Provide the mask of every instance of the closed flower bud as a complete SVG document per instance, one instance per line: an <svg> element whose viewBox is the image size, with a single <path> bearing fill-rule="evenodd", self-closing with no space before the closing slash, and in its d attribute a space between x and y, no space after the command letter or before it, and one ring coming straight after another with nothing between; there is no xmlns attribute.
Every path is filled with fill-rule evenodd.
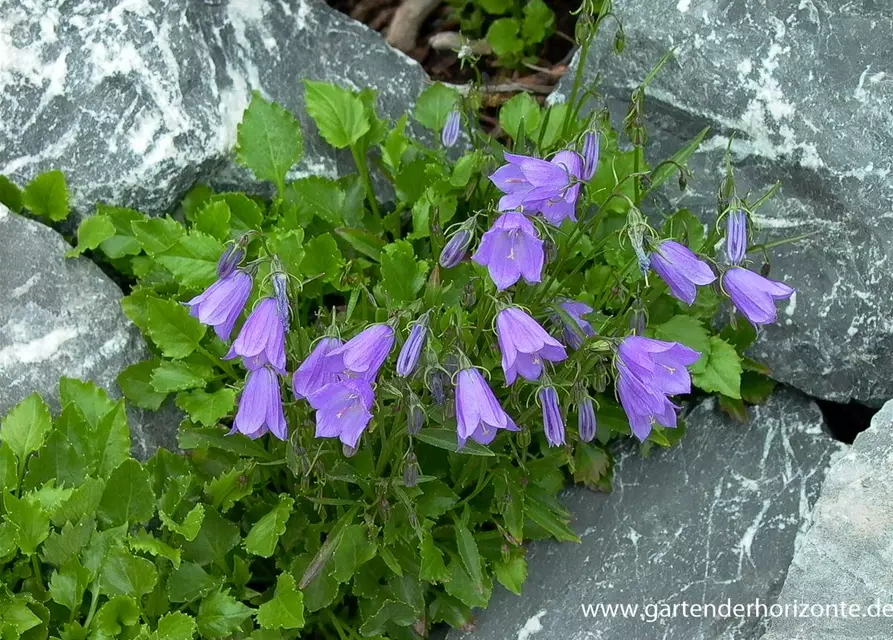
<svg viewBox="0 0 893 640"><path fill-rule="evenodd" d="M588 132L585 136L584 140L583 153L584 167L582 177L583 181L588 181L592 179L598 167L599 159L599 134L596 132Z"/></svg>
<svg viewBox="0 0 893 640"><path fill-rule="evenodd" d="M288 282L287 275L282 272L275 272L272 277L272 282L277 308L277 313L284 329L288 331L290 324L290 310L288 294Z"/></svg>
<svg viewBox="0 0 893 640"><path fill-rule="evenodd" d="M521 447L527 447L531 444L532 438L529 428L525 425L520 427L520 431L518 435L518 442Z"/></svg>
<svg viewBox="0 0 893 640"><path fill-rule="evenodd" d="M420 357L426 341L428 332L427 321L428 315L424 314L413 327L398 356L396 371L400 377L409 377L415 370L419 362Z"/></svg>
<svg viewBox="0 0 893 640"><path fill-rule="evenodd" d="M343 455L347 458L352 458L356 454L358 449L346 444L342 444L342 451Z"/></svg>
<svg viewBox="0 0 893 640"><path fill-rule="evenodd" d="M446 373L439 369L432 369L427 376L427 384L435 403L439 406L443 405L447 399L447 387L449 379Z"/></svg>
<svg viewBox="0 0 893 640"><path fill-rule="evenodd" d="M725 251L729 264L735 266L740 265L746 255L749 243L748 230L748 218L747 213L742 209L733 210L728 213L726 238L725 239Z"/></svg>
<svg viewBox="0 0 893 640"><path fill-rule="evenodd" d="M237 244L229 244L221 256L217 266L217 273L220 278L225 278L231 274L239 265L245 257L245 251Z"/></svg>
<svg viewBox="0 0 893 640"><path fill-rule="evenodd" d="M559 404L557 392L554 387L549 386L541 388L538 394L538 398L541 404L543 413L543 419L546 436L550 447L559 446L565 444L565 425Z"/></svg>
<svg viewBox="0 0 893 640"><path fill-rule="evenodd" d="M680 171L678 178L678 183L680 191L686 191L688 184L688 177L685 171Z"/></svg>
<svg viewBox="0 0 893 640"><path fill-rule="evenodd" d="M409 488L417 486L420 473L420 470L416 456L412 451L407 455L404 467L403 476L404 485Z"/></svg>
<svg viewBox="0 0 893 640"><path fill-rule="evenodd" d="M614 49L617 54L621 54L625 48L626 39L624 31L622 29L618 29L615 33L614 42Z"/></svg>
<svg viewBox="0 0 893 640"><path fill-rule="evenodd" d="M455 145L459 136L461 125L461 113L457 110L452 110L449 115L442 133L442 142L444 146L448 148Z"/></svg>
<svg viewBox="0 0 893 640"><path fill-rule="evenodd" d="M595 438L597 431L597 419L592 399L587 396L582 399L578 405L578 427L580 439L584 442L590 442Z"/></svg>
<svg viewBox="0 0 893 640"><path fill-rule="evenodd" d="M464 306L470 308L476 304L477 300L477 294L476 289L473 282L467 282L463 289L463 296L462 301Z"/></svg>
<svg viewBox="0 0 893 640"><path fill-rule="evenodd" d="M456 266L464 260L466 256L474 236L471 230L463 228L456 232L449 240L442 251L439 260L440 265L445 268L451 268Z"/></svg>
<svg viewBox="0 0 893 640"><path fill-rule="evenodd" d="M420 432L424 425L426 420L426 415L424 410L418 397L414 392L410 391L409 399L407 407L407 431L409 435L416 435Z"/></svg>

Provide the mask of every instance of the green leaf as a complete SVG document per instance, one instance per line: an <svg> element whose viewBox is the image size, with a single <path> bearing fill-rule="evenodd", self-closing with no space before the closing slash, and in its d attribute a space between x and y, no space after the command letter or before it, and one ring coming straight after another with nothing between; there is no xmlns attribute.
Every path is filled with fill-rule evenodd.
<svg viewBox="0 0 893 640"><path fill-rule="evenodd" d="M527 93L519 93L503 105L499 113L499 121L504 130L515 140L521 139L522 126L524 133L523 137L530 139L534 132L538 131L541 123L542 115L540 107L536 101Z"/></svg>
<svg viewBox="0 0 893 640"><path fill-rule="evenodd" d="M278 255L287 273L295 277L299 276L302 272L302 264L305 256L304 243L304 229L293 229L283 232L279 232L272 236L271 240L274 252Z"/></svg>
<svg viewBox="0 0 893 640"><path fill-rule="evenodd" d="M691 372L702 372L706 364L710 350L710 334L698 320L688 315L678 315L654 328L654 337L661 340L680 343L696 351L701 354L701 358L689 368Z"/></svg>
<svg viewBox="0 0 893 640"><path fill-rule="evenodd" d="M288 172L303 155L303 136L300 125L293 115L274 102L267 101L256 90L238 128L237 157L242 165L252 170L258 179L271 181L277 185L281 193L284 189L285 179Z"/></svg>
<svg viewBox="0 0 893 640"><path fill-rule="evenodd" d="M476 590L483 591L483 574L480 554L475 540L472 534L466 526L457 522L454 526L454 531L459 554L465 569L474 585Z"/></svg>
<svg viewBox="0 0 893 640"><path fill-rule="evenodd" d="M456 106L459 100L459 92L441 83L437 82L426 89L417 99L414 111L414 116L417 121L428 129L439 132L444 128L449 114Z"/></svg>
<svg viewBox="0 0 893 640"><path fill-rule="evenodd" d="M241 498L252 494L254 475L257 463L253 460L244 460L236 466L229 468L220 475L205 484L205 491L211 497L214 507L225 513L231 509Z"/></svg>
<svg viewBox="0 0 893 640"><path fill-rule="evenodd" d="M565 102L564 103L553 105L548 107L543 115L541 129L541 131L537 134L540 141L540 149L544 151L553 147L561 139L563 124L569 107L569 103Z"/></svg>
<svg viewBox="0 0 893 640"><path fill-rule="evenodd" d="M550 7L542 0L530 0L523 8L524 18L522 24L522 35L524 40L528 45L542 42L546 37L552 33L555 27L556 16Z"/></svg>
<svg viewBox="0 0 893 640"><path fill-rule="evenodd" d="M77 560L73 559L51 576L49 584L49 593L52 600L75 613L79 612L83 602L84 595L92 577L89 570L81 566Z"/></svg>
<svg viewBox="0 0 893 640"><path fill-rule="evenodd" d="M111 206L100 203L97 207L97 215L103 216L109 219L115 228L114 236L103 241L100 246L103 252L111 259L117 259L129 255L135 255L140 253L142 246L135 236L132 225L135 222L147 219L144 215L132 209Z"/></svg>
<svg viewBox="0 0 893 640"><path fill-rule="evenodd" d="M226 202L229 208L230 214L230 225L233 230L244 231L252 229L259 229L263 221L264 214L262 209L258 202L243 193L225 193L214 196L214 200L221 200Z"/></svg>
<svg viewBox="0 0 893 640"><path fill-rule="evenodd" d="M214 369L208 365L194 362L162 360L151 376L151 386L157 392L165 394L200 387L204 387L214 374Z"/></svg>
<svg viewBox="0 0 893 640"><path fill-rule="evenodd" d="M494 567L497 580L507 589L513 593L520 596L522 592L523 585L527 578L528 569L526 560L523 556L517 555L513 555L507 560L497 562Z"/></svg>
<svg viewBox="0 0 893 640"><path fill-rule="evenodd" d="M130 548L134 551L144 552L156 557L161 557L171 561L171 562L176 569L181 565L181 553L180 549L176 549L155 537L145 531L140 531L129 539Z"/></svg>
<svg viewBox="0 0 893 640"><path fill-rule="evenodd" d="M235 524L221 517L217 511L208 505L204 505L204 519L199 533L193 541L188 541L181 545L185 560L205 566L221 559L230 551L238 545L241 539L239 527Z"/></svg>
<svg viewBox="0 0 893 640"><path fill-rule="evenodd" d="M96 429L105 417L116 407L116 403L109 398L107 391L91 381L84 381L73 378L63 377L60 381L60 402L63 407L74 406L79 410L91 428Z"/></svg>
<svg viewBox="0 0 893 640"><path fill-rule="evenodd" d="M334 230L338 235L360 253L377 262L381 260L381 253L386 244L382 238L363 229L355 228L346 228L342 227Z"/></svg>
<svg viewBox="0 0 893 640"><path fill-rule="evenodd" d="M159 619L156 633L152 640L192 640L196 632L196 621L190 616L181 612L174 612L165 615Z"/></svg>
<svg viewBox="0 0 893 640"><path fill-rule="evenodd" d="M367 527L357 524L345 526L340 536L333 554L331 576L340 582L346 582L352 578L361 566L375 557L378 547L375 541L370 539Z"/></svg>
<svg viewBox="0 0 893 640"><path fill-rule="evenodd" d="M409 147L409 141L406 135L406 128L408 121L408 117L405 113L397 122L393 129L388 133L381 147L382 160L392 175L399 173L403 157Z"/></svg>
<svg viewBox="0 0 893 640"><path fill-rule="evenodd" d="M152 591L157 581L158 576L154 564L148 560L134 555L119 546L111 549L102 565L100 577L100 588L102 592L110 596L121 595L132 595L138 598Z"/></svg>
<svg viewBox="0 0 893 640"><path fill-rule="evenodd" d="M516 4L511 0L479 0L478 4L487 12L494 15L501 15L509 12Z"/></svg>
<svg viewBox="0 0 893 640"><path fill-rule="evenodd" d="M296 205L299 217L306 219L313 215L333 226L339 226L344 224L343 211L347 196L335 180L317 176L310 176L289 183L285 197Z"/></svg>
<svg viewBox="0 0 893 640"><path fill-rule="evenodd" d="M285 533L287 523L294 505L294 500L290 497L281 494L278 505L258 520L249 532L244 542L244 547L249 553L263 557L269 557L273 555L280 536Z"/></svg>
<svg viewBox="0 0 893 640"><path fill-rule="evenodd" d="M451 575L450 580L446 582L444 586L447 593L470 607L487 608L492 591L492 587L489 576L487 576L487 584L475 584L468 574L459 558L453 557L449 567Z"/></svg>
<svg viewBox="0 0 893 640"><path fill-rule="evenodd" d="M485 446L471 440L467 441L465 447L459 450L455 431L447 429L432 429L424 430L415 436L418 440L439 448L452 452L475 456L495 456L496 454Z"/></svg>
<svg viewBox="0 0 893 640"><path fill-rule="evenodd" d="M45 216L54 221L66 220L70 212L68 187L63 173L58 170L52 170L39 175L26 186L23 195L23 202L26 208L36 215Z"/></svg>
<svg viewBox="0 0 893 640"><path fill-rule="evenodd" d="M101 477L105 478L124 461L130 459L131 437L126 415L124 400L116 404L114 409L104 416L92 435L93 444L91 453L93 453L91 471L95 471Z"/></svg>
<svg viewBox="0 0 893 640"><path fill-rule="evenodd" d="M200 323L198 319L192 317L186 307L172 300L153 298L146 299L148 314L148 333L152 340L167 357L177 359L183 358L191 354L196 349L205 333L206 327Z"/></svg>
<svg viewBox="0 0 893 640"><path fill-rule="evenodd" d="M227 436L225 431L217 428L184 427L179 431L179 444L181 448L186 450L207 447L212 447L231 452L243 456L253 457L269 461L275 458L260 442L245 438Z"/></svg>
<svg viewBox="0 0 893 640"><path fill-rule="evenodd" d="M341 270L343 259L334 238L328 232L315 237L305 244L305 255L302 265L302 271L307 277L322 276L318 279L330 282L340 279Z"/></svg>
<svg viewBox="0 0 893 640"><path fill-rule="evenodd" d="M114 597L105 603L98 611L91 626L92 633L89 640L112 640L120 638L127 627L132 627L139 623L140 609L133 598L124 595Z"/></svg>
<svg viewBox="0 0 893 640"><path fill-rule="evenodd" d="M416 261L412 244L404 240L400 240L385 247L381 260L381 271L382 275L381 286L393 303L409 302L415 300L418 293L424 286L429 264L425 261Z"/></svg>
<svg viewBox="0 0 893 640"><path fill-rule="evenodd" d="M218 587L221 580L211 576L198 565L191 563L184 563L172 573L169 579L169 599L173 602L190 602L206 595Z"/></svg>
<svg viewBox="0 0 893 640"><path fill-rule="evenodd" d="M717 336L711 336L710 341L710 348L706 364L701 372L693 373L692 377L695 384L705 391L712 393L719 393L734 399L741 399L741 387L742 365L741 358L732 346Z"/></svg>
<svg viewBox="0 0 893 640"><path fill-rule="evenodd" d="M24 499L20 499L7 492L4 498L4 502L6 509L6 518L15 526L16 542L22 553L27 556L33 555L37 549L48 537L50 521L49 517L39 505Z"/></svg>
<svg viewBox="0 0 893 640"><path fill-rule="evenodd" d="M295 579L289 573L281 573L278 577L274 598L260 606L256 613L257 621L260 626L265 629L297 629L304 626L304 615L303 594L296 589Z"/></svg>
<svg viewBox="0 0 893 640"><path fill-rule="evenodd" d="M149 218L149 219L134 221L132 226L135 237L141 244L145 252L150 256L154 256L168 250L183 239L186 235L186 231L180 223L170 218Z"/></svg>
<svg viewBox="0 0 893 640"><path fill-rule="evenodd" d="M225 200L216 200L211 202L196 214L195 219L195 228L204 233L221 241L225 241L229 239L231 227L230 222L231 214L229 206Z"/></svg>
<svg viewBox="0 0 893 640"><path fill-rule="evenodd" d="M744 371L741 380L741 395L743 400L751 404L762 404L770 397L776 386L776 382L767 376L753 371Z"/></svg>
<svg viewBox="0 0 893 640"><path fill-rule="evenodd" d="M487 32L486 39L491 46L496 55L502 57L508 57L520 55L523 51L524 47L524 43L519 36L521 25L518 20L511 18L501 18L494 21Z"/></svg>
<svg viewBox="0 0 893 640"><path fill-rule="evenodd" d="M306 91L306 110L316 123L323 138L335 148L345 148L354 144L370 129L370 123L366 115L363 101L351 91L329 83L304 80Z"/></svg>
<svg viewBox="0 0 893 640"><path fill-rule="evenodd" d="M495 476L496 499L499 511L503 515L505 528L518 544L523 540L524 512L524 496L518 472L513 470L512 472L507 472Z"/></svg>
<svg viewBox="0 0 893 640"><path fill-rule="evenodd" d="M23 206L23 201L22 190L4 175L0 175L0 204L4 205L14 213L21 213Z"/></svg>
<svg viewBox="0 0 893 640"><path fill-rule="evenodd" d="M92 516L96 513L104 491L104 482L96 478L87 477L81 486L74 490L71 496L53 515L53 521L56 526L61 526L67 523L78 523L86 516Z"/></svg>
<svg viewBox="0 0 893 640"><path fill-rule="evenodd" d="M188 541L193 541L197 536L203 523L205 514L203 504L197 504L193 508L186 516L181 524L175 521L163 511L159 511L159 516L162 522L167 529L182 536Z"/></svg>
<svg viewBox="0 0 893 640"><path fill-rule="evenodd" d="M218 591L201 601L197 618L198 630L203 637L212 638L218 638L233 634L237 631L243 622L252 615L253 610L236 600L225 591Z"/></svg>
<svg viewBox="0 0 893 640"><path fill-rule="evenodd" d="M151 376L160 363L160 359L152 359L139 362L132 365L123 370L118 376L117 381L125 396L132 404L143 409L158 410L168 394L156 392L151 383Z"/></svg>
<svg viewBox="0 0 893 640"><path fill-rule="evenodd" d="M579 538L568 525L571 519L569 514L565 511L556 511L549 503L542 491L530 487L525 495L525 514L528 518L548 532L559 541L580 542Z"/></svg>
<svg viewBox="0 0 893 640"><path fill-rule="evenodd" d="M41 448L52 426L52 420L47 406L38 394L34 393L23 400L11 410L7 416L0 423L0 439L12 450L19 462L19 468L23 469L28 456Z"/></svg>
<svg viewBox="0 0 893 640"><path fill-rule="evenodd" d="M95 529L95 523L92 518L87 517L75 524L69 522L65 524L61 531L51 533L42 547L41 559L46 563L56 566L61 567L76 557L87 546Z"/></svg>
<svg viewBox="0 0 893 640"><path fill-rule="evenodd" d="M464 155L458 160L454 166L452 174L450 178L450 184L456 187L463 188L467 186L473 177L477 176L481 164L482 156L480 152L475 151L471 153Z"/></svg>
<svg viewBox="0 0 893 640"><path fill-rule="evenodd" d="M450 574L446 567L443 558L443 554L437 546L430 532L426 531L419 545L420 561L420 569L419 578L429 582L447 582L450 578Z"/></svg>
<svg viewBox="0 0 893 640"><path fill-rule="evenodd" d="M158 262L169 270L184 287L198 289L205 288L217 279L217 265L224 248L220 241L199 231L193 230L189 235L182 238L169 248L155 256Z"/></svg>
<svg viewBox="0 0 893 640"><path fill-rule="evenodd" d="M594 490L609 490L612 471L611 458L605 449L588 443L581 442L576 445L574 471L574 481Z"/></svg>
<svg viewBox="0 0 893 640"><path fill-rule="evenodd" d="M149 474L139 462L133 459L126 459L111 474L100 504L99 515L113 526L129 523L131 524L147 522L155 513L155 496L152 489Z"/></svg>
<svg viewBox="0 0 893 640"><path fill-rule="evenodd" d="M192 421L207 427L217 426L221 419L231 414L235 406L236 390L229 388L223 388L214 392L209 393L202 390L194 390L187 393L179 393L176 398L176 404L179 408L187 413Z"/></svg>
<svg viewBox="0 0 893 640"><path fill-rule="evenodd" d="M363 623L359 630L360 634L366 637L371 636L377 636L384 631L387 624L400 620L411 623L416 614L412 607L406 603L391 599L381 601L379 600L372 601L372 605L368 614L363 616Z"/></svg>
<svg viewBox="0 0 893 640"><path fill-rule="evenodd" d="M111 220L106 216L100 215L94 215L83 221L77 231L78 241L77 247L72 249L66 253L66 257L76 257L86 250L92 250L96 249L105 241L115 236L115 227Z"/></svg>

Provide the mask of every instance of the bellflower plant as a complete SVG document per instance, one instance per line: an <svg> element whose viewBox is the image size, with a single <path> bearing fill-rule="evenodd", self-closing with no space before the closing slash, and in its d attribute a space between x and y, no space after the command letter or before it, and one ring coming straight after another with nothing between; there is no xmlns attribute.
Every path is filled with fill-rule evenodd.
<svg viewBox="0 0 893 640"><path fill-rule="evenodd" d="M742 209L736 209L729 212L727 216L727 230L725 242L725 250L728 263L733 266L740 265L745 258L749 244L748 217L747 213Z"/></svg>
<svg viewBox="0 0 893 640"><path fill-rule="evenodd" d="M755 338L753 327L776 320L776 303L794 292L745 268L746 255L716 256L726 233L728 251L739 245L740 227L706 226L695 214L653 194L671 188L697 143L668 160L644 148L646 87L637 88L622 124L606 113L588 114L581 99L598 88L579 86L566 104L542 105L527 93L511 97L498 114L499 128L490 136L475 116L480 94L434 83L418 98L412 112L392 123L377 114L375 93L307 80L303 90L308 121L254 94L237 132L236 159L267 187L248 194L195 187L172 218L149 217L131 209L100 206L74 249L114 265L131 288L121 307L150 343L152 358L126 368L117 380L128 403L153 411L170 398L183 414L178 443L189 457L163 451L144 464L130 458L123 407L92 389L65 380L62 398L66 433L91 433L105 424L112 440L47 438L21 458L3 441L14 487L7 488L6 517L39 517L49 538L0 557L0 584L28 611L15 618L52 637L115 635L110 619L129 637L160 637L176 626L182 636L426 637L434 624L466 625L489 601L496 583L520 592L528 541L534 538L579 539L559 495L566 480L608 492L614 475L611 442L631 438L645 450L676 445L686 432L679 395L715 393L722 408L739 420L773 388L745 353ZM49 541L82 529L108 543L113 566L138 567L133 592L119 594L71 568L91 566L94 542L58 564ZM353 159L357 172L339 177L297 175L309 119L316 135ZM719 190L720 216L758 206L735 192L731 166ZM71 478L48 473L46 460L71 459L74 445L89 447ZM109 497L105 482L136 491L132 509ZM459 145L459 102L470 145ZM28 405L20 415L44 417L43 409ZM590 26L605 17L582 8ZM83 495L98 496L94 506L81 508ZM204 588L188 591L197 570ZM745 316L728 323L731 304ZM58 583L83 585L59 595ZM567 429L568 408L578 427Z"/></svg>

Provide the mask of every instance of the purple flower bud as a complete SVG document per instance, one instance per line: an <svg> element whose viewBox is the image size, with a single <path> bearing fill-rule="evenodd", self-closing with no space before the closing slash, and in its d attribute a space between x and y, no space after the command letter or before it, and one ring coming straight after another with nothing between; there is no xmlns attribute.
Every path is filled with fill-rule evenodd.
<svg viewBox="0 0 893 640"><path fill-rule="evenodd" d="M748 235L748 217L746 212L742 210L733 210L728 213L727 228L725 251L729 264L736 266L741 264L747 252L749 242Z"/></svg>
<svg viewBox="0 0 893 640"><path fill-rule="evenodd" d="M440 256L439 261L440 265L445 268L451 268L457 266L466 256L469 247L474 237L473 233L467 229L461 229L453 234L444 247Z"/></svg>
<svg viewBox="0 0 893 640"><path fill-rule="evenodd" d="M290 324L290 309L287 289L288 285L287 275L281 272L277 272L273 274L272 280L274 295L277 305L277 312L284 329L288 331Z"/></svg>
<svg viewBox="0 0 893 640"><path fill-rule="evenodd" d="M541 388L538 394L538 398L542 407L545 431L550 447L565 445L565 425L559 404L557 392L555 388L551 386L547 386Z"/></svg>
<svg viewBox="0 0 893 640"><path fill-rule="evenodd" d="M675 297L689 305L694 304L697 294L697 285L706 285L715 281L716 277L709 265L697 257L693 252L683 245L674 241L664 241L657 248L651 256L651 262L654 269L669 286L672 293Z"/></svg>
<svg viewBox="0 0 893 640"><path fill-rule="evenodd" d="M723 289L727 292L736 308L754 325L762 325L774 323L777 317L776 301L790 298L796 292L793 288L784 283L771 280L749 270L739 267L734 267L726 272L722 280Z"/></svg>
<svg viewBox="0 0 893 640"><path fill-rule="evenodd" d="M226 278L236 269L245 257L245 251L237 244L229 244L219 260L217 268L217 273L220 278Z"/></svg>
<svg viewBox="0 0 893 640"><path fill-rule="evenodd" d="M231 359L241 356L249 368L256 368L268 363L279 373L284 375L286 359L285 352L285 329L278 315L276 299L270 298L263 298L251 314L224 359Z"/></svg>
<svg viewBox="0 0 893 640"><path fill-rule="evenodd" d="M520 430L502 408L482 374L476 368L466 368L457 373L456 411L458 443L460 448L464 446L469 437L481 444L489 444L494 440L498 429Z"/></svg>
<svg viewBox="0 0 893 640"><path fill-rule="evenodd" d="M644 249L644 239L640 227L636 226L631 228L629 233L632 243L632 247L637 258L638 264L642 273L647 274L651 267L651 261Z"/></svg>
<svg viewBox="0 0 893 640"><path fill-rule="evenodd" d="M537 321L518 307L509 307L497 313L496 324L498 341L502 356L502 365L508 386L513 384L519 374L530 382L539 379L543 370L543 360L559 362L567 358L565 347L546 332Z"/></svg>
<svg viewBox="0 0 893 640"><path fill-rule="evenodd" d="M240 399L239 406L230 435L238 432L255 439L269 432L281 440L287 440L287 426L282 404L279 378L271 368L264 366L253 370L249 370L244 390Z"/></svg>
<svg viewBox="0 0 893 640"><path fill-rule="evenodd" d="M190 314L206 325L214 327L216 334L223 340L229 340L236 322L244 309L251 292L253 284L251 276L243 271L237 271L212 284L208 289L185 304L190 307Z"/></svg>
<svg viewBox="0 0 893 640"><path fill-rule="evenodd" d="M510 212L502 215L484 235L477 252L473 255L472 260L488 268L490 276L500 291L512 286L523 276L528 283L541 283L545 258L543 244L534 226L523 214Z"/></svg>
<svg viewBox="0 0 893 640"><path fill-rule="evenodd" d="M395 339L394 329L388 324L373 324L343 345L334 349L326 355L325 367L327 371L340 374L347 373L360 377L370 383L374 382L380 369L390 353L393 347Z"/></svg>
<svg viewBox="0 0 893 640"><path fill-rule="evenodd" d="M595 438L597 431L597 421L593 401L586 395L578 404L578 427L580 439L584 442L590 442Z"/></svg>
<svg viewBox="0 0 893 640"><path fill-rule="evenodd" d="M598 168L600 151L600 141L599 134L595 132L588 132L585 136L584 141L583 152L584 168L581 176L583 181L587 181L591 180Z"/></svg>
<svg viewBox="0 0 893 640"><path fill-rule="evenodd" d="M450 113L442 133L442 142L444 146L448 148L454 146L457 142L461 126L461 113L457 110L450 111Z"/></svg>
<svg viewBox="0 0 893 640"><path fill-rule="evenodd" d="M396 371L402 377L408 377L413 373L417 366L427 338L428 331L426 314L414 325L398 356Z"/></svg>

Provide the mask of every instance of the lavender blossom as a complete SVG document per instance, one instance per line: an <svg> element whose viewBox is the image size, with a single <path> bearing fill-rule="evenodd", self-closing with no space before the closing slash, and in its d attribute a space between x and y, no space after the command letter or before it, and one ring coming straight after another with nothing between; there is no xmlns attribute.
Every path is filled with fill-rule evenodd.
<svg viewBox="0 0 893 640"><path fill-rule="evenodd" d="M224 359L231 359L241 356L246 362L247 367L249 359L253 367L258 367L268 363L280 374L284 375L286 358L285 353L285 329L278 314L276 299L268 297L261 300L248 318Z"/></svg>
<svg viewBox="0 0 893 640"><path fill-rule="evenodd" d="M294 373L293 380L293 390L296 397L300 399L308 397L326 385L337 381L340 376L336 373L330 372L326 369L325 362L326 355L336 348L342 345L341 340L333 337L324 337L317 343L315 347Z"/></svg>
<svg viewBox="0 0 893 640"><path fill-rule="evenodd" d="M398 356L397 365L397 373L402 377L407 377L411 375L417 367L421 353L426 341L428 332L427 321L427 315L425 315L414 325Z"/></svg>
<svg viewBox="0 0 893 640"><path fill-rule="evenodd" d="M584 396L578 405L578 428L580 439L584 442L590 442L595 438L597 431L597 420L593 402L591 398Z"/></svg>
<svg viewBox="0 0 893 640"><path fill-rule="evenodd" d="M393 348L395 340L394 328L387 324L373 324L343 345L332 350L325 357L325 366L327 371L340 374L345 373L361 378L370 383L374 382L380 369Z"/></svg>
<svg viewBox="0 0 893 640"><path fill-rule="evenodd" d="M355 449L360 437L374 415L370 411L374 403L374 393L369 382L361 378L352 378L326 385L308 397L308 401L316 411L316 438L339 438L343 444Z"/></svg>
<svg viewBox="0 0 893 640"><path fill-rule="evenodd" d="M559 196L550 198L543 202L537 209L552 225L559 226L566 219L577 222L576 207L582 185L580 181L584 171L584 160L576 152L565 150L556 154L550 162L565 169L567 186Z"/></svg>
<svg viewBox="0 0 893 640"><path fill-rule="evenodd" d="M691 379L687 367L695 363L700 357L699 353L678 343L661 341L637 336L629 336L619 346L617 363L618 371L617 390L621 403L629 419L633 434L641 441L647 439L655 423L673 429L677 424L676 407L669 400L667 396L691 392Z"/></svg>
<svg viewBox="0 0 893 640"><path fill-rule="evenodd" d="M502 215L484 235L477 252L473 255L472 260L488 268L490 276L500 291L512 286L523 276L527 283L539 283L542 279L542 273L545 259L543 245L533 224L522 214L509 212Z"/></svg>
<svg viewBox="0 0 893 640"><path fill-rule="evenodd" d="M277 272L273 274L272 281L274 295L277 305L277 313L285 330L288 331L290 324L290 310L288 294L288 284L287 275L282 272Z"/></svg>
<svg viewBox="0 0 893 640"><path fill-rule="evenodd" d="M442 267L447 268L451 268L457 266L466 257L468 249L474 237L472 232L468 229L462 228L450 237L443 249L440 255L439 262Z"/></svg>
<svg viewBox="0 0 893 640"><path fill-rule="evenodd" d="M693 252L683 245L674 241L663 241L652 254L650 259L652 267L669 286L672 293L675 297L689 305L693 304L697 295L697 285L706 285L715 281L716 277L709 265L697 257Z"/></svg>
<svg viewBox="0 0 893 640"><path fill-rule="evenodd" d="M725 251L729 264L735 266L740 265L744 259L749 245L748 230L748 218L747 213L743 210L738 209L728 212L727 229L725 241Z"/></svg>
<svg viewBox="0 0 893 640"><path fill-rule="evenodd" d="M252 277L244 271L236 271L215 282L204 292L185 304L190 307L190 314L200 320L203 324L214 327L215 333L223 340L229 340L231 334L237 320L243 310L252 290Z"/></svg>
<svg viewBox="0 0 893 640"><path fill-rule="evenodd" d="M481 444L490 444L495 437L498 429L519 430L515 423L504 411L481 373L476 368L467 368L458 372L457 380L456 403L457 431L459 448L464 447L469 437Z"/></svg>
<svg viewBox="0 0 893 640"><path fill-rule="evenodd" d="M793 288L784 283L771 280L751 271L741 267L734 267L725 273L722 280L723 288L731 298L735 306L753 325L762 325L774 323L777 318L776 301L790 298L796 292Z"/></svg>
<svg viewBox="0 0 893 640"><path fill-rule="evenodd" d="M582 153L584 164L583 172L580 179L587 182L592 179L598 168L600 151L600 138L598 132L588 132L584 138L584 144Z"/></svg>
<svg viewBox="0 0 893 640"><path fill-rule="evenodd" d="M559 401L556 389L551 386L541 387L538 393L538 398L542 408L544 426L547 439L550 447L565 445L565 422L559 405Z"/></svg>
<svg viewBox="0 0 893 640"><path fill-rule="evenodd" d="M267 365L248 371L245 387L239 402L239 406L230 435L239 432L255 440L269 431L280 440L286 440L288 436L281 396L280 383L277 374Z"/></svg>
<svg viewBox="0 0 893 640"><path fill-rule="evenodd" d="M459 136L461 125L461 113L457 110L452 110L449 115L442 133L442 142L445 147L449 148L455 145Z"/></svg>
<svg viewBox="0 0 893 640"><path fill-rule="evenodd" d="M516 307L509 307L497 313L496 322L497 335L502 357L502 365L508 386L513 384L519 374L530 382L539 379L543 370L542 360L560 362L567 358L565 347L551 336L527 313Z"/></svg>
<svg viewBox="0 0 893 640"><path fill-rule="evenodd" d="M565 167L534 157L505 153L504 157L508 163L495 171L489 178L496 187L505 194L500 200L498 205L499 211L510 211L519 209L533 213L538 212L542 203L551 198L560 198L570 184L568 172Z"/></svg>
<svg viewBox="0 0 893 640"><path fill-rule="evenodd" d="M225 278L232 274L245 257L245 250L238 244L229 244L224 252L219 259L217 267L217 273L220 278Z"/></svg>
<svg viewBox="0 0 893 640"><path fill-rule="evenodd" d="M592 337L597 334L590 323L582 318L595 310L591 307L582 302L566 299L558 304L571 318L576 324L585 336ZM556 316L561 322L563 326L563 336L565 344L577 351L583 344L584 340L574 328L567 323L566 319L560 316Z"/></svg>

